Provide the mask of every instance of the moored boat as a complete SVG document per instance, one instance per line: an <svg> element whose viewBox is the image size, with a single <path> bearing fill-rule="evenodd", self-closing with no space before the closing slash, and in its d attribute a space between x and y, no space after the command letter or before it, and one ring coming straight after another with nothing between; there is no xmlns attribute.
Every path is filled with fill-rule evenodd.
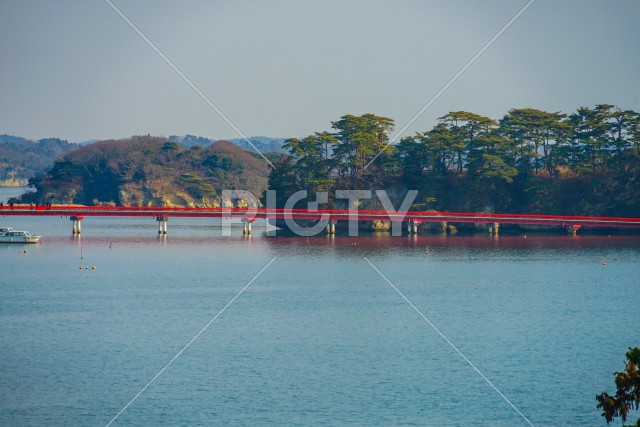
<svg viewBox="0 0 640 427"><path fill-rule="evenodd" d="M32 235L27 231L17 231L10 228L6 228L4 232L0 234L0 243L38 243L42 236L36 235Z"/></svg>

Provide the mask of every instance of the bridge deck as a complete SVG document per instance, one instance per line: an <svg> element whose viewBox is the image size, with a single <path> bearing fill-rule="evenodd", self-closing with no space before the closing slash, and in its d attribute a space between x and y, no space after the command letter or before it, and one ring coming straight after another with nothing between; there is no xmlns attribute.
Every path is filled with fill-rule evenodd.
<svg viewBox="0 0 640 427"><path fill-rule="evenodd" d="M141 207L119 206L77 206L65 205L43 206L0 206L0 216L76 216L87 217L91 216L114 217L160 217L225 218L245 218L249 220L265 218L285 218L315 220L322 219L367 221L380 220L432 222L475 223L481 224L492 223L509 224L608 227L640 227L640 218L580 216L567 216L532 214L502 214L459 212L440 212L428 211L397 214L376 210L326 210L310 211L302 209L286 210L282 209L250 208L199 208L177 207Z"/></svg>

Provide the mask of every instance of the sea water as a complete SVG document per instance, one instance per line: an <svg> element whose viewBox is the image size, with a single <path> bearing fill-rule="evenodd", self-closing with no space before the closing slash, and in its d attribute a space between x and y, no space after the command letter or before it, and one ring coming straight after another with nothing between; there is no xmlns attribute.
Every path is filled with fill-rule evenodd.
<svg viewBox="0 0 640 427"><path fill-rule="evenodd" d="M385 233L359 236L267 237L258 226L251 237L243 236L240 225L226 238L212 220L170 218L167 236L158 236L155 218L85 218L81 236L72 237L69 218L0 217L0 224L42 235L41 244L0 244L0 425L106 425L124 408L112 425L528 425L525 417L534 425L606 425L596 406L595 394L614 391L613 372L624 368L624 354L629 346L640 346L640 238L613 236L434 236L392 237Z"/></svg>

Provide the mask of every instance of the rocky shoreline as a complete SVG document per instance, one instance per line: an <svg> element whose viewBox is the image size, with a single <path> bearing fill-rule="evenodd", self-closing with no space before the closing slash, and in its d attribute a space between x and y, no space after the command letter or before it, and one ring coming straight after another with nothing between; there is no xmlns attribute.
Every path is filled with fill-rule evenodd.
<svg viewBox="0 0 640 427"><path fill-rule="evenodd" d="M11 179L0 180L0 187L24 187L28 186L28 179L21 179L9 178Z"/></svg>

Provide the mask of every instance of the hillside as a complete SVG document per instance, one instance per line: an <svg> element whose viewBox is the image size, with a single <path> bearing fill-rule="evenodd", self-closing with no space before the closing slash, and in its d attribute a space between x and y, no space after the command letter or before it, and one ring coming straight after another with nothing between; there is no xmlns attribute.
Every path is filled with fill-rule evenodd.
<svg viewBox="0 0 640 427"><path fill-rule="evenodd" d="M252 191L258 198L266 188L269 165L262 160L227 141L219 141L207 147L197 145L187 148L165 138L144 136L120 140L108 140L81 147L58 160L49 171L29 180L39 190L22 198L26 202L50 203L109 204L144 206L197 206L204 207L219 206L222 190L242 189Z"/></svg>
<svg viewBox="0 0 640 427"><path fill-rule="evenodd" d="M42 139L36 142L25 138L5 134L0 136L0 186L23 186L27 184L28 179L51 168L56 160L64 154L69 152L77 147L77 145L55 138Z"/></svg>
<svg viewBox="0 0 640 427"><path fill-rule="evenodd" d="M53 166L55 161L59 159L65 154L77 148L95 144L99 140L88 140L76 144L56 138L48 138L35 141L23 137L4 134L0 136L0 186L26 186L30 178L49 170ZM258 150L263 153L283 153L287 151L282 148L285 138L275 138L259 136L249 138ZM203 148L208 147L216 141L212 139L188 134L183 136L173 135L167 139L187 148L198 147ZM237 138L229 141L247 152L255 153L255 149L243 139Z"/></svg>

